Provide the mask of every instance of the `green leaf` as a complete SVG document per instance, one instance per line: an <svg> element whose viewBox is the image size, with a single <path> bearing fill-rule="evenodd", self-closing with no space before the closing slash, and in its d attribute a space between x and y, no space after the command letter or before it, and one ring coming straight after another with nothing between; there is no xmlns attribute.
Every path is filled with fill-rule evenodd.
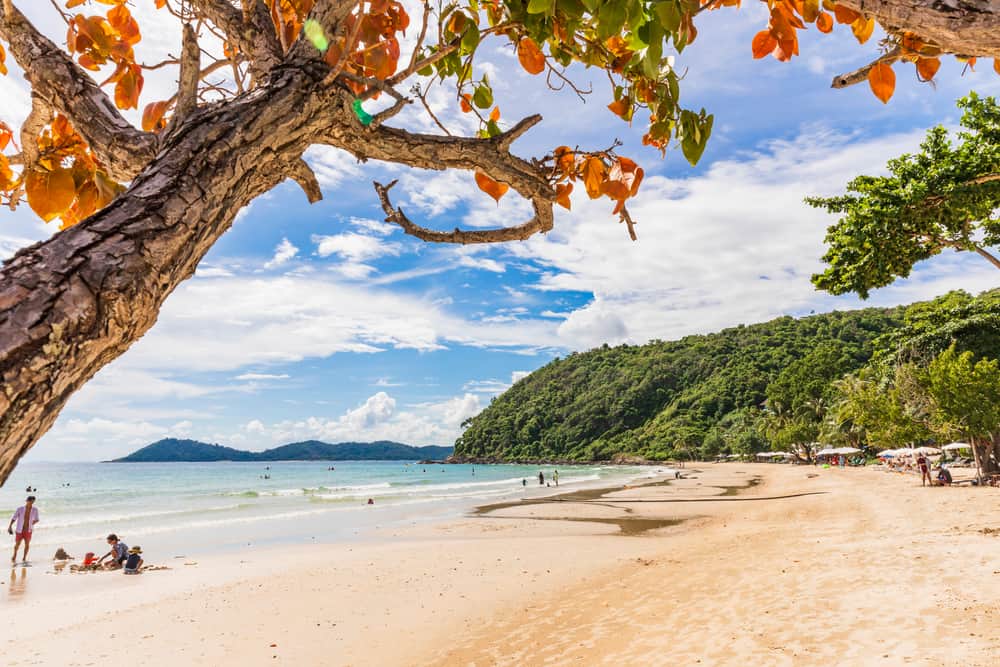
<svg viewBox="0 0 1000 667"><path fill-rule="evenodd" d="M667 34L673 34L679 29L681 18L681 13L678 5L675 0L664 0L653 5L653 9L659 21L660 25Z"/></svg>
<svg viewBox="0 0 1000 667"><path fill-rule="evenodd" d="M475 87L473 95L473 102L475 106L481 109L486 109L493 106L493 94L491 88L485 84L481 84Z"/></svg>
<svg viewBox="0 0 1000 667"><path fill-rule="evenodd" d="M595 15L601 5L601 0L580 0L586 9L590 14Z"/></svg>
<svg viewBox="0 0 1000 667"><path fill-rule="evenodd" d="M556 7L560 13L571 19L577 19L582 18L586 9L587 9L581 0L556 0Z"/></svg>
<svg viewBox="0 0 1000 667"><path fill-rule="evenodd" d="M321 53L325 53L329 46L329 44L322 25L317 21L313 19L307 19L303 27L304 33L308 41Z"/></svg>
<svg viewBox="0 0 1000 667"><path fill-rule="evenodd" d="M659 78L660 70L660 62L662 58L663 35L662 28L655 20L648 23L649 37L649 42L642 65L644 74L651 79L655 79Z"/></svg>
<svg viewBox="0 0 1000 667"><path fill-rule="evenodd" d="M530 14L552 14L554 9L554 0L529 0L527 7L527 12Z"/></svg>
<svg viewBox="0 0 1000 667"><path fill-rule="evenodd" d="M613 36L620 34L624 28L627 17L626 5L619 0L613 0L601 6L598 12L597 30L598 36L602 39L607 39Z"/></svg>
<svg viewBox="0 0 1000 667"><path fill-rule="evenodd" d="M480 41L480 32L477 25L473 22L469 22L462 36L461 45L462 52L466 54L473 52L477 47Z"/></svg>

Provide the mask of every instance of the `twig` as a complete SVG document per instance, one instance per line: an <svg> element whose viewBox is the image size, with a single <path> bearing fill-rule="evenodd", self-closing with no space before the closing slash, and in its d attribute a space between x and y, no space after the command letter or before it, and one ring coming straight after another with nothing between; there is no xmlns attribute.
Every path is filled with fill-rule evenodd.
<svg viewBox="0 0 1000 667"><path fill-rule="evenodd" d="M876 64L890 64L895 62L902 58L902 48L898 45L877 59L866 65L856 70L834 77L830 87L837 89L844 88L867 80L869 72Z"/></svg>

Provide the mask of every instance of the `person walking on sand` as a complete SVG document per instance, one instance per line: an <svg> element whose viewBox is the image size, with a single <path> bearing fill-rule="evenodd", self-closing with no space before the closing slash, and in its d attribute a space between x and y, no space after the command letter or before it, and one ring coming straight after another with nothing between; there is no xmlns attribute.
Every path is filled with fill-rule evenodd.
<svg viewBox="0 0 1000 667"><path fill-rule="evenodd" d="M8 525L8 534L15 535L15 543L11 561L12 565L17 562L17 556L20 545L24 542L23 561L27 561L30 544L34 526L39 520L38 508L34 506L36 498L28 495L24 505L15 510ZM13 529L16 522L16 531Z"/></svg>
<svg viewBox="0 0 1000 667"><path fill-rule="evenodd" d="M930 476L928 459L921 453L916 462L919 467L921 475L921 486L925 486L925 484L933 486L933 483Z"/></svg>
<svg viewBox="0 0 1000 667"><path fill-rule="evenodd" d="M540 486L544 485L545 481L544 480L544 475L542 471L539 471L538 476L539 484Z"/></svg>
<svg viewBox="0 0 1000 667"><path fill-rule="evenodd" d="M557 470L556 469L553 473L553 479L556 487L560 486L559 485L559 474Z"/></svg>

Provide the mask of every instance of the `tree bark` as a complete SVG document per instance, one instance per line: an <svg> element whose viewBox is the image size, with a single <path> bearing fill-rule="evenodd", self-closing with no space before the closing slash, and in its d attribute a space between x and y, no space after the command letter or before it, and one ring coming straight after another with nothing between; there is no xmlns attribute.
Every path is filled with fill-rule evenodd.
<svg viewBox="0 0 1000 667"><path fill-rule="evenodd" d="M1000 1L990 0L837 0L839 4L873 16L886 29L897 32L909 31L942 48L945 52L963 56L1000 57Z"/></svg>
<svg viewBox="0 0 1000 667"><path fill-rule="evenodd" d="M155 323L161 304L181 281L191 276L202 257L230 226L238 210L285 179L320 131L326 131L331 117L322 106L343 104L329 90L317 91L321 78L309 77L303 68L288 68L271 79L269 85L234 102L193 112L188 121L169 137L155 159L133 181L127 191L101 212L44 242L22 250L0 270L0 481L5 481L18 459L48 430L70 396L105 365L122 354Z"/></svg>

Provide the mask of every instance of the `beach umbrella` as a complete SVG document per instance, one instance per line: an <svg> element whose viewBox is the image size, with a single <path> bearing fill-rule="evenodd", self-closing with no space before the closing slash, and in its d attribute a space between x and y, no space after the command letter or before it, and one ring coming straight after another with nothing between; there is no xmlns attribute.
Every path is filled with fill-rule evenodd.
<svg viewBox="0 0 1000 667"><path fill-rule="evenodd" d="M919 455L936 455L941 454L941 449L933 447L927 446L922 446L912 451Z"/></svg>
<svg viewBox="0 0 1000 667"><path fill-rule="evenodd" d="M897 450L893 449L889 449L885 450L882 450L875 455L880 458L889 458L897 456L898 454Z"/></svg>
<svg viewBox="0 0 1000 667"><path fill-rule="evenodd" d="M941 447L942 450L948 450L946 451L965 449L971 449L971 445L967 443L956 442L952 442Z"/></svg>
<svg viewBox="0 0 1000 667"><path fill-rule="evenodd" d="M824 456L836 454L841 453L837 449L831 448L825 448L815 453L816 456Z"/></svg>
<svg viewBox="0 0 1000 667"><path fill-rule="evenodd" d="M843 447L835 450L835 453L840 454L852 454L859 453L863 450L857 448L849 447Z"/></svg>

